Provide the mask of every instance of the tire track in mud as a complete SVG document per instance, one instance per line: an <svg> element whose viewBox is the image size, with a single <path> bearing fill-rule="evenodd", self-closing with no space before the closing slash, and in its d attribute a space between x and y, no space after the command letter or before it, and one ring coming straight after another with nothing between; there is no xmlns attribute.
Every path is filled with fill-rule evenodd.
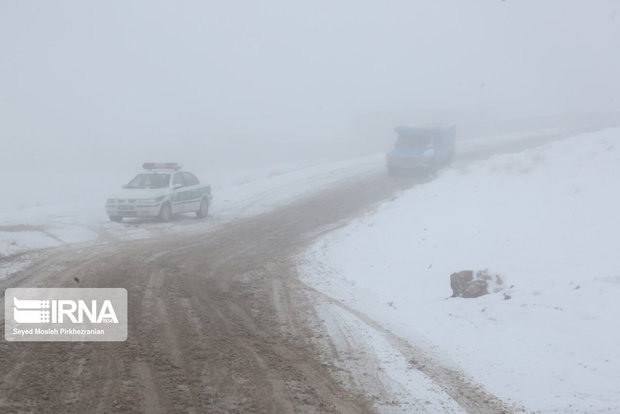
<svg viewBox="0 0 620 414"><path fill-rule="evenodd" d="M325 221L307 213L322 210L322 201L302 200L275 212L236 222L211 233L194 235L171 234L168 239L118 242L79 249L55 249L12 281L22 286L43 287L125 287L129 298L129 338L123 343L1 343L1 373L15 382L3 382L0 398L6 412L42 411L59 412L153 412L157 406L160 412L371 412L370 402L362 395L351 392L335 379L308 338L313 334L304 314L296 309L304 304L287 301L286 309L275 309L271 298L274 291L269 264L302 246L306 232L326 223L343 219L350 213L350 206L338 204L338 189L332 189L324 196L336 203ZM362 195L377 200L382 196L369 189ZM346 194L357 194L357 190L346 185ZM281 296L287 298L286 284Z"/></svg>

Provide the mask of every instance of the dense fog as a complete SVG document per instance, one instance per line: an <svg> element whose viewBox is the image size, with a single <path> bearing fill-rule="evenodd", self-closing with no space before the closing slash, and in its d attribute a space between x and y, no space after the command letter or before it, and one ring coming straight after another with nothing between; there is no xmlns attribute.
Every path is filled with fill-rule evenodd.
<svg viewBox="0 0 620 414"><path fill-rule="evenodd" d="M0 172L5 177L0 203L0 411L71 413L269 412L365 413L620 413L620 191L620 0L0 0Z"/></svg>
<svg viewBox="0 0 620 414"><path fill-rule="evenodd" d="M620 111L620 21L618 1L537 0L519 1L308 1L146 1L4 1L0 2L0 169L5 171L17 165L69 171L90 169L124 171L137 169L144 160L179 161L195 169L253 166L296 160L342 158L383 150L398 124L442 121L460 124L463 135L502 133L518 127L520 122L537 122L543 127L580 119L583 114Z"/></svg>

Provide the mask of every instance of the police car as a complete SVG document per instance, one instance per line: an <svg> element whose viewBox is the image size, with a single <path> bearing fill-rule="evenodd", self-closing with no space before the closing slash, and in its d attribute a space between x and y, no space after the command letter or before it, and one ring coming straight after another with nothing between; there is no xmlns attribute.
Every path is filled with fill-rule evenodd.
<svg viewBox="0 0 620 414"><path fill-rule="evenodd" d="M180 165L176 163L144 163L143 167L145 171L137 175L127 184L123 186L123 190L107 199L106 206L106 212L112 221L119 222L125 217L154 217L165 222L170 220L173 215L180 213L195 212L198 218L206 217L212 202L211 185L202 184L194 174L182 170Z"/></svg>

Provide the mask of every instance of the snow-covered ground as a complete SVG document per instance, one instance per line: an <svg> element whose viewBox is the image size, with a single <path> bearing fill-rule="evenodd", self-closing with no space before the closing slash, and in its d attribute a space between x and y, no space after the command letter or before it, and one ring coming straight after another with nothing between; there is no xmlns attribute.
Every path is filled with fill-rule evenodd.
<svg viewBox="0 0 620 414"><path fill-rule="evenodd" d="M442 364L461 370L469 377L505 401L530 412L579 413L620 412L620 129L614 129L584 134L513 154L505 154L444 171L433 181L411 188L362 218L320 238L301 258L299 266L303 281L344 305L352 313L347 317L331 315L335 321L359 332L352 336L375 338L367 346L377 345L378 326L419 347ZM493 275L500 275L502 285L492 284L498 291L475 299L451 298L450 276L454 271L486 269ZM398 349L385 350L389 344L376 348L374 356L405 404L415 385L408 382L407 363L397 362ZM333 313L342 312L343 307L335 306ZM361 315L377 325L362 322Z"/></svg>

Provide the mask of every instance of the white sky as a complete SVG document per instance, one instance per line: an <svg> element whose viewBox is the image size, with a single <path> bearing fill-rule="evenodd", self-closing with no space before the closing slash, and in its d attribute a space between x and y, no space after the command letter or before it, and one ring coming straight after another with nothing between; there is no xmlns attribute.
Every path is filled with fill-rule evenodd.
<svg viewBox="0 0 620 414"><path fill-rule="evenodd" d="M42 162L52 154L80 167L112 165L111 158L123 169L149 159L237 165L251 162L253 158L274 161L321 152L321 148L351 139L352 123L368 114L426 109L484 113L506 118L583 111L620 111L620 0L549 0L307 1L162 1L150 0L86 2L77 0L42 1L0 0L0 162Z"/></svg>

